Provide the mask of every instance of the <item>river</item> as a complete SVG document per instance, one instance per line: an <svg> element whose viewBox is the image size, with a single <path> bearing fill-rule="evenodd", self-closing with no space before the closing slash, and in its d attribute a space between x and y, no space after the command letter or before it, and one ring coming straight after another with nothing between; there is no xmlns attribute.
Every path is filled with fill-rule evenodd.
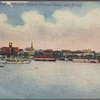
<svg viewBox="0 0 100 100"><path fill-rule="evenodd" d="M5 64L3 68L0 68L0 99L74 99L72 98L77 99L100 99L100 63L75 63L67 61L60 61L52 62L46 61L48 62L42 61L34 61L34 60L29 64Z"/></svg>

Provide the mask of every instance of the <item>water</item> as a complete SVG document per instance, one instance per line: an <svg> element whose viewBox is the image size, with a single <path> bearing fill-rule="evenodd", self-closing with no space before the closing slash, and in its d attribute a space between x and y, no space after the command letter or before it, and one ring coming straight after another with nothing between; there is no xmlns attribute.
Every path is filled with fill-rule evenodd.
<svg viewBox="0 0 100 100"><path fill-rule="evenodd" d="M5 64L3 68L0 68L0 99L42 99L74 99L87 99L85 98L92 99L100 99L100 76L100 64L98 63L76 63L65 61L47 62L37 61L33 61L29 64Z"/></svg>

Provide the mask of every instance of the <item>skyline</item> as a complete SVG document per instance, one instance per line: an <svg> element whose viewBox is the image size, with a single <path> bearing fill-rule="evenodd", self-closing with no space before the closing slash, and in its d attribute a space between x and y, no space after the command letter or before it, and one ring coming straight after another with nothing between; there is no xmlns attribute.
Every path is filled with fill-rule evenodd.
<svg viewBox="0 0 100 100"><path fill-rule="evenodd" d="M31 42L33 42L33 45L35 49L47 49L60 50L64 49L71 50L77 50L90 49L94 51L100 51L100 38L99 40L100 34L100 21L99 23L100 17L100 1L90 2L76 1L78 2L72 1L58 1L60 2L54 1L30 1L32 2L24 1L21 2L17 1L18 2L13 1L12 3L7 1L1 1L0 9L0 47L4 46L8 46L8 43L11 42L13 43L13 46L17 46L20 48L31 47ZM80 6L72 6L72 4L77 5L82 5ZM40 6L43 4L47 5L49 6ZM59 5L61 6L53 6L53 4ZM37 4L37 6L33 6L33 4ZM70 6L64 6L64 4L68 5ZM2 5L2 3L4 4L6 5Z"/></svg>

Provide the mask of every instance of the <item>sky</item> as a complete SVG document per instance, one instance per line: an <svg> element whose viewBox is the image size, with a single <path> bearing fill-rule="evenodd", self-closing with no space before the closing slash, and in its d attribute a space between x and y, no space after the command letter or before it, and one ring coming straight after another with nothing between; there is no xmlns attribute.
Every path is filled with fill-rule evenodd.
<svg viewBox="0 0 100 100"><path fill-rule="evenodd" d="M90 49L96 51L100 51L100 2L98 1L48 1L1 1L0 4L0 47L9 45L9 42L12 42L14 47L17 47L25 49L27 47L31 47L31 42L33 42L33 45L35 49L41 49L66 50L77 50Z"/></svg>

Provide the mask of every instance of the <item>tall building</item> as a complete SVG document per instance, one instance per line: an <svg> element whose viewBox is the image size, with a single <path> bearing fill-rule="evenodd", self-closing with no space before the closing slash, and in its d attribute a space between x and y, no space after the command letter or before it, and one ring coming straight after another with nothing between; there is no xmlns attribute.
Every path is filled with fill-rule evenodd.
<svg viewBox="0 0 100 100"><path fill-rule="evenodd" d="M11 41L9 44L9 47L3 47L1 48L2 52L3 55L7 55L8 56L16 53L17 55L18 53L19 48L17 47L13 47Z"/></svg>

